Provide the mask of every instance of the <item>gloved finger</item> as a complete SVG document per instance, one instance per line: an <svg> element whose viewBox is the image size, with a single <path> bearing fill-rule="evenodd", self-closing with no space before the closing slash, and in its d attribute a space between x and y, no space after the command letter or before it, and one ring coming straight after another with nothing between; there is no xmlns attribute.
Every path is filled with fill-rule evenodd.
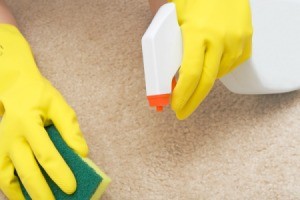
<svg viewBox="0 0 300 200"><path fill-rule="evenodd" d="M30 137L26 137L27 140L35 156L40 164L47 173L51 178L64 192L68 194L72 194L76 189L76 180L72 172L68 166L55 147L48 135L48 134L44 128L42 122L40 125L36 125L28 127L26 131L31 132Z"/></svg>
<svg viewBox="0 0 300 200"><path fill-rule="evenodd" d="M14 167L9 157L1 155L0 158L0 187L3 192L9 199L18 200L23 200L25 199L22 193L18 178L17 177L14 173Z"/></svg>
<svg viewBox="0 0 300 200"><path fill-rule="evenodd" d="M226 45L231 47L231 48L225 51L222 57L220 65L220 69L218 74L218 78L220 78L229 73L233 70L239 65L246 60L251 57L252 48L251 35L250 35L244 39L241 39L235 42L232 42Z"/></svg>
<svg viewBox="0 0 300 200"><path fill-rule="evenodd" d="M34 157L33 153L30 148L28 144L25 140L16 141L11 151L10 156L13 163L20 179L26 189L26 190L32 199L55 199L41 171L38 166L37 162Z"/></svg>
<svg viewBox="0 0 300 200"><path fill-rule="evenodd" d="M179 71L179 78L176 86L173 91L172 96L171 106L174 111L177 112L182 109L191 97L197 87L201 76L205 51L206 49L205 42L200 39L195 40L191 39L195 37L188 37L188 35L184 36L184 30L183 32L183 58L181 67Z"/></svg>
<svg viewBox="0 0 300 200"><path fill-rule="evenodd" d="M62 137L68 145L71 148L77 153L83 157L86 157L88 153L88 147L86 142L80 129L75 112L73 110L66 102L60 94L58 94L53 100L50 110L49 116L57 129L60 133Z"/></svg>
<svg viewBox="0 0 300 200"><path fill-rule="evenodd" d="M176 115L178 119L184 119L191 115L194 111L205 98L208 94L212 88L217 77L220 62L222 55L223 49L219 46L216 44L209 46L206 51L203 68L200 80L196 90L195 91L192 95L191 97L182 109L176 111Z"/></svg>
<svg viewBox="0 0 300 200"><path fill-rule="evenodd" d="M233 64L233 69L241 64L250 58L252 54L252 43L251 39L247 39L243 48L243 52L242 53Z"/></svg>
<svg viewBox="0 0 300 200"><path fill-rule="evenodd" d="M221 60L220 66L220 70L218 76L218 78L220 78L227 74L232 70L234 69L233 66L235 62L236 62L238 57L238 56L234 54L236 53L230 52L225 52Z"/></svg>

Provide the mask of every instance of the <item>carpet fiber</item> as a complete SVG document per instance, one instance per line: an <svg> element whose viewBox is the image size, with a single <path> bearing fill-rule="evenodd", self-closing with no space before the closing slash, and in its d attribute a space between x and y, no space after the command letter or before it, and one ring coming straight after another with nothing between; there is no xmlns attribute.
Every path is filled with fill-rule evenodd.
<svg viewBox="0 0 300 200"><path fill-rule="evenodd" d="M221 199L300 199L300 91L281 95L247 96L232 94L218 81L210 95L190 118L184 121L178 121L169 107L162 113L157 113L148 107L146 99L140 39L151 19L147 0L91 0L87 1L77 0L7 0L15 15L22 31L30 43L41 71L65 97L68 102L75 110L89 146L91 159L113 179L103 198L105 200L178 200ZM6 198L0 194L1 200Z"/></svg>

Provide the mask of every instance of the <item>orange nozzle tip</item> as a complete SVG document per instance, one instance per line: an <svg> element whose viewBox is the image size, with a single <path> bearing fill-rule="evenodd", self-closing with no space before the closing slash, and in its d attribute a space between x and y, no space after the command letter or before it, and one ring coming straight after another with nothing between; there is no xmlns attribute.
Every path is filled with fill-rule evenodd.
<svg viewBox="0 0 300 200"><path fill-rule="evenodd" d="M156 111L159 112L163 111L163 107L168 105L169 103L170 98L170 94L159 94L161 95L157 95L147 96L149 103L150 106L152 107L156 107Z"/></svg>
<svg viewBox="0 0 300 200"><path fill-rule="evenodd" d="M156 106L156 111L159 112L163 111L163 106Z"/></svg>

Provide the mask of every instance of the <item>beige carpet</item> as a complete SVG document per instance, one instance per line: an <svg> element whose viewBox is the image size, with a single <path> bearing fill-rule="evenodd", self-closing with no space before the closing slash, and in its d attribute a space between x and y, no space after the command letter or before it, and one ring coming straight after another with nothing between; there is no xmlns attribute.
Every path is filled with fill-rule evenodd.
<svg viewBox="0 0 300 200"><path fill-rule="evenodd" d="M31 44L41 71L61 92L76 111L82 128L90 148L90 157L114 180L102 199L107 200L178 200L219 199L300 199L300 91L283 95L255 96L245 96L233 94L218 82L210 95L194 115L185 121L178 121L170 109L160 114L149 108L146 101L143 68L141 53L140 39L151 19L146 0L91 0L87 1L77 0L9 0L8 4L12 7L22 30ZM6 199L1 195L0 199Z"/></svg>

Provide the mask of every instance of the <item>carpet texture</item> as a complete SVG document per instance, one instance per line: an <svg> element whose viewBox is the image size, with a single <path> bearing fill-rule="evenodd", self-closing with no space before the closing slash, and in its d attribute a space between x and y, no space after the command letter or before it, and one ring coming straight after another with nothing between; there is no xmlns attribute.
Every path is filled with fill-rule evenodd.
<svg viewBox="0 0 300 200"><path fill-rule="evenodd" d="M91 159L113 179L102 200L170 200L227 199L300 199L300 92L277 95L247 96L232 94L218 81L212 92L195 113L188 120L178 121L171 110L167 109L162 113L157 113L148 107L146 99L140 39L151 19L147 0L91 0L87 1L75 0L8 0L22 31L30 43L41 71L64 96L77 113L80 124L89 145ZM1 194L0 199L6 199Z"/></svg>

